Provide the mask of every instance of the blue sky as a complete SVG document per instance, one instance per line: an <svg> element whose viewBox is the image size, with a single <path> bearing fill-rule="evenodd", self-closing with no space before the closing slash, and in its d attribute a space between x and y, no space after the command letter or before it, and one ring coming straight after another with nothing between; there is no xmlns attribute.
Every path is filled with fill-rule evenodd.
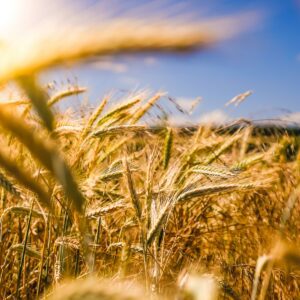
<svg viewBox="0 0 300 300"><path fill-rule="evenodd" d="M209 111L224 109L224 104L234 96L247 90L253 90L254 94L237 108L233 107L226 108L226 114L236 117L242 116L260 119L284 114L288 111L295 113L300 111L300 2L291 0L277 0L227 1L223 0L197 1L184 1L186 12L192 11L194 15L210 17L249 11L254 11L262 17L249 30L235 38L218 44L203 52L199 52L186 55L172 54L153 54L117 57L113 61L114 71L106 69L105 64L88 64L67 69L53 71L47 74L47 80L55 79L60 80L73 79L77 77L80 84L89 87L91 101L99 101L103 94L113 89L128 90L140 88L148 88L154 91L165 90L175 98L193 99L198 96L203 97L203 101L195 112L197 116ZM164 5L167 9L179 1L166 1ZM134 6L134 1L128 2Z"/></svg>

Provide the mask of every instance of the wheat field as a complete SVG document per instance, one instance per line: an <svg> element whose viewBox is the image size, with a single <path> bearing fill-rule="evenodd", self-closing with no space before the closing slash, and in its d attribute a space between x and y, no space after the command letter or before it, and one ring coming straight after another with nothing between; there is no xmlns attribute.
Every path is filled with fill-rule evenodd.
<svg viewBox="0 0 300 300"><path fill-rule="evenodd" d="M109 53L149 51L171 51L201 49L219 38L206 26L204 32L196 23L182 28L181 34L175 36L172 25L161 24L144 28L139 22L140 31L129 30L133 24L120 22L107 27L107 33L99 40L94 32L79 40L74 32L62 43L50 38L51 47L42 55L38 55L41 45L38 39L24 44L26 51L14 51L14 44L2 50L0 79L3 86L13 80L23 93L23 99L10 99L0 104L0 213L0 299L253 299L297 299L299 295L299 202L300 154L298 137L279 127L266 134L250 121L242 120L222 126L201 125L190 127L172 127L161 106L168 96L164 93L134 92L122 96L116 103L111 95L104 95L97 106L85 105L78 109L62 110L60 101L68 101L68 97L85 93L85 88L76 85L53 93L39 83L39 72L50 67ZM125 31L110 39L111 33L121 26ZM156 121L148 124L149 113L158 114Z"/></svg>

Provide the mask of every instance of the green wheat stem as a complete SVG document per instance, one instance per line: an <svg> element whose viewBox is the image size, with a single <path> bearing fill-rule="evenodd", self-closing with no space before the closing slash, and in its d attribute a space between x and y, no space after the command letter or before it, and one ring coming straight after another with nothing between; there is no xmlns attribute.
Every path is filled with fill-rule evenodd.
<svg viewBox="0 0 300 300"><path fill-rule="evenodd" d="M23 267L25 258L26 249L29 233L30 229L30 225L32 217L32 212L34 204L34 200L32 200L31 205L31 207L28 220L25 236L23 244L23 249L22 251L20 264L18 274L17 283L16 298L19 299L20 299L20 287L22 272Z"/></svg>

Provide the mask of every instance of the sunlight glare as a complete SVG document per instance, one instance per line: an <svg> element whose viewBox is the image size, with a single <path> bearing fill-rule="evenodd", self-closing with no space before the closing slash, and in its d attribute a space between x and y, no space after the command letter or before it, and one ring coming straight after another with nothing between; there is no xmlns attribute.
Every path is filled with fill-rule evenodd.
<svg viewBox="0 0 300 300"><path fill-rule="evenodd" d="M0 0L0 38L2 39L8 37L15 30L19 23L21 18L22 18L22 8L24 7L25 1L23 0Z"/></svg>

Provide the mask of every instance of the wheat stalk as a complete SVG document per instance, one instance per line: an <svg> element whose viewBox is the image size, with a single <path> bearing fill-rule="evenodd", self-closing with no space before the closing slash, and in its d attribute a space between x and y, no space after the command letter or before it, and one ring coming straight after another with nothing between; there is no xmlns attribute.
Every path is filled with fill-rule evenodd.
<svg viewBox="0 0 300 300"><path fill-rule="evenodd" d="M84 139L90 131L97 119L101 114L103 112L104 108L106 105L108 101L109 97L107 96L105 96L103 100L98 107L92 114L87 122L87 123L83 131L82 132L81 137Z"/></svg>
<svg viewBox="0 0 300 300"><path fill-rule="evenodd" d="M71 236L62 236L57 238L54 243L55 246L65 246L74 251L75 250L80 250L80 241L78 241L75 237Z"/></svg>
<svg viewBox="0 0 300 300"><path fill-rule="evenodd" d="M68 166L57 151L54 143L50 140L43 140L33 133L33 129L26 125L20 119L15 117L7 109L0 109L0 124L8 130L10 130L31 152L43 165L53 173L64 188L66 193L73 201L73 206L77 211L82 212L85 200L80 192L72 174ZM3 159L2 165L5 163ZM42 194L41 190L38 191ZM13 170L13 173L17 170Z"/></svg>
<svg viewBox="0 0 300 300"><path fill-rule="evenodd" d="M255 188L260 187L259 186L252 183L247 183L249 184L225 184L206 186L199 188L189 190L182 193L177 196L176 202L182 202L197 197L211 195L218 193L225 192L239 191L246 190L251 190Z"/></svg>
<svg viewBox="0 0 300 300"><path fill-rule="evenodd" d="M51 97L47 102L48 106L50 106L50 107L57 103L64 98L71 96L80 94L86 92L87 89L84 87L72 87L72 88L58 93Z"/></svg>
<svg viewBox="0 0 300 300"><path fill-rule="evenodd" d="M40 260L41 258L41 253L33 249L28 246L26 246L25 251L26 256L28 256L35 259ZM15 244L10 247L10 251L15 251L19 253L22 253L24 250L24 245L22 244Z"/></svg>
<svg viewBox="0 0 300 300"><path fill-rule="evenodd" d="M164 93L157 93L151 98L149 100L144 106L136 110L136 112L131 116L131 120L130 123L133 124L137 123L150 108L163 96L166 94Z"/></svg>
<svg viewBox="0 0 300 300"><path fill-rule="evenodd" d="M164 169L167 169L171 156L171 153L173 141L173 132L171 128L168 128L166 133L164 147L163 164Z"/></svg>
<svg viewBox="0 0 300 300"><path fill-rule="evenodd" d="M48 130L51 131L54 129L54 116L47 104L47 96L45 92L39 85L35 77L31 75L32 76L25 76L18 78L19 85L23 88L26 93L28 97L31 101L45 125Z"/></svg>
<svg viewBox="0 0 300 300"><path fill-rule="evenodd" d="M97 125L95 126L99 127L106 123L108 121L116 117L124 112L125 112L134 106L141 101L140 98L141 95L137 95L134 99L118 106L107 113L101 118L97 121Z"/></svg>
<svg viewBox="0 0 300 300"><path fill-rule="evenodd" d="M139 200L135 189L133 183L131 172L129 165L126 158L124 158L123 161L123 166L125 170L125 173L128 191L129 191L133 207L134 207L136 214L137 219L140 220L141 220L142 214L142 210L140 200Z"/></svg>
<svg viewBox="0 0 300 300"><path fill-rule="evenodd" d="M126 206L123 202L124 201L121 201L117 202L112 204L112 205L101 207L95 209L91 209L86 212L85 216L87 219L94 218L101 216L105 216L106 215L127 207Z"/></svg>
<svg viewBox="0 0 300 300"><path fill-rule="evenodd" d="M119 125L119 126L104 128L106 129L99 130L92 133L92 136L95 137L100 137L118 134L124 134L130 132L136 133L137 132L143 131L147 129L145 126L139 125Z"/></svg>
<svg viewBox="0 0 300 300"><path fill-rule="evenodd" d="M197 165L197 166L191 169L190 171L194 173L197 173L215 177L228 178L236 176L238 174L229 171L229 170L219 167L211 166L203 165L205 166L199 165Z"/></svg>
<svg viewBox="0 0 300 300"><path fill-rule="evenodd" d="M9 181L4 175L0 173L0 184L3 188L14 196L18 197L18 198L22 199L22 196L20 192L14 185L14 184Z"/></svg>
<svg viewBox="0 0 300 300"><path fill-rule="evenodd" d="M204 22L200 22L168 20L166 21L158 20L150 21L124 18L117 20L107 20L101 26L95 27L89 26L86 28L66 27L50 31L47 35L43 28L32 36L26 35L18 41L22 46L22 51L17 51L16 47L14 43L8 44L2 50L0 63L1 67L0 77L0 81L4 81L34 73L55 65L77 60L81 60L95 55L102 56L113 53L140 52L152 50L153 51L170 51L187 50L195 48L204 48L212 43L229 37L241 27L236 25L246 21L244 16L239 16L235 18L231 16L226 18L221 18Z"/></svg>
<svg viewBox="0 0 300 300"><path fill-rule="evenodd" d="M50 196L49 194L41 184L37 182L35 178L34 178L27 172L22 168L18 166L15 162L15 160L13 160L5 153L1 151L0 152L0 165L15 178L18 182L38 195L39 201L44 205L49 208L50 208Z"/></svg>

